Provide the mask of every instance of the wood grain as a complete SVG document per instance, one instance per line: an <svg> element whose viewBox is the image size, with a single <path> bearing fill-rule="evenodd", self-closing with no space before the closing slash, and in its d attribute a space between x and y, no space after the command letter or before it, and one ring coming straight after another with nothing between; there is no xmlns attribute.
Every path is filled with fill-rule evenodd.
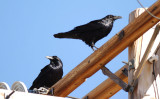
<svg viewBox="0 0 160 99"><path fill-rule="evenodd" d="M89 77L95 73L106 64L115 57L127 47L142 35L150 28L156 24L159 20L151 16L146 12L143 13L143 14L139 16L139 17L129 24L122 30L118 33L102 46L92 54L83 61L76 67L71 71L62 79L50 88L54 88L54 95L59 96L65 97L66 96L69 94L79 86L85 81L85 79ZM160 17L160 1L157 1L156 3L151 6L148 10L152 13L158 17ZM122 33L123 35L123 36L121 35ZM119 36L120 35L122 36Z"/></svg>
<svg viewBox="0 0 160 99"><path fill-rule="evenodd" d="M115 94L120 90L123 88L121 87L112 80L109 78L103 82L98 86L82 98L85 99L85 97L88 97L88 99L107 99L114 95ZM122 71L124 68L128 68L128 66L124 65L126 66L124 66L115 73L115 75L125 82L128 83L128 77L124 75Z"/></svg>

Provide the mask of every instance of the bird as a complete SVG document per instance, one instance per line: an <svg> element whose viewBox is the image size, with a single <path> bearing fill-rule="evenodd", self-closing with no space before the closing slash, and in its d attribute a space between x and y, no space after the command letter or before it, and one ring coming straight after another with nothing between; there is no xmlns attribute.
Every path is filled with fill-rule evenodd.
<svg viewBox="0 0 160 99"><path fill-rule="evenodd" d="M49 88L61 79L63 75L63 64L59 57L55 56L46 56L46 59L47 57L50 61L50 64L49 64L42 69L41 70L41 71L38 76L33 82L31 88L30 86L29 90L34 90L34 88L38 89L42 87L46 89L47 89Z"/></svg>
<svg viewBox="0 0 160 99"><path fill-rule="evenodd" d="M111 32L113 25L114 21L123 17L120 16L108 15L104 17L104 18L96 20L94 20L86 24L79 26L78 26L71 30L67 32L63 32L52 35L56 38L64 38L79 39L83 41L93 49L94 52L96 48L97 49L98 49L95 45L96 42L101 39L105 37Z"/></svg>

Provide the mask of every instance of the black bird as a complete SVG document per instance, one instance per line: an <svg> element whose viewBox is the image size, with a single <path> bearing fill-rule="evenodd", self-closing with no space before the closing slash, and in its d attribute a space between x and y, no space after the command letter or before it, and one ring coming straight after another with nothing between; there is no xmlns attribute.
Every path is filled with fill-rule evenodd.
<svg viewBox="0 0 160 99"><path fill-rule="evenodd" d="M92 21L84 25L79 26L74 28L73 30L66 32L55 34L54 35L55 38L66 38L79 39L83 41L88 45L94 50L94 46L97 50L97 47L95 45L96 42L101 39L108 35L112 29L114 21L117 19L123 18L120 16L107 15L107 16L101 19Z"/></svg>
<svg viewBox="0 0 160 99"><path fill-rule="evenodd" d="M40 87L49 88L61 79L63 74L63 64L61 60L56 56L46 56L46 59L47 57L50 61L50 64L49 64L42 69L41 70L40 74L38 76L34 81L32 85L29 89L29 90L33 90L35 88L39 89Z"/></svg>

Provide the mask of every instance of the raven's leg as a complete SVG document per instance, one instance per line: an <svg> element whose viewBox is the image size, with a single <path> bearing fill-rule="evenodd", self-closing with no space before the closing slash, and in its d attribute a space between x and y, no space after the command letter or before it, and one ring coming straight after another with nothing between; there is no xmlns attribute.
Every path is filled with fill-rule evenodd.
<svg viewBox="0 0 160 99"><path fill-rule="evenodd" d="M95 45L93 46L97 49L98 49Z"/></svg>
<svg viewBox="0 0 160 99"><path fill-rule="evenodd" d="M92 47L94 46L91 46L92 50L94 51L96 50Z"/></svg>
<svg viewBox="0 0 160 99"><path fill-rule="evenodd" d="M92 41L91 47L93 50L94 51L96 50L94 48L98 49Z"/></svg>

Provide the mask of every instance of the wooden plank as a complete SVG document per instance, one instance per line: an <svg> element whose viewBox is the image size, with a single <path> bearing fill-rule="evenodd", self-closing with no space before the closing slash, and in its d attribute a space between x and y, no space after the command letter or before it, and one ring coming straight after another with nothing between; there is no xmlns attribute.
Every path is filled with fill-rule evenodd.
<svg viewBox="0 0 160 99"><path fill-rule="evenodd" d="M129 46L128 51L128 61L129 61L134 59L134 64L135 70L139 64L141 52L142 47L142 43L143 37L142 36L140 37ZM129 22L132 22L134 20L141 14L145 11L143 8L139 8L134 11L130 13ZM133 80L134 74L134 69L132 69L128 71L128 83L130 86ZM133 98L133 94L131 94L130 92L128 93L129 99L131 99L132 96Z"/></svg>
<svg viewBox="0 0 160 99"><path fill-rule="evenodd" d="M133 94L129 94L129 99L159 99L160 93L159 89L160 89L159 83L160 81L160 67L159 63L160 65L160 60L158 60L158 61L154 63L154 65L148 62L146 60L145 64L145 68L142 70L141 74L138 79L138 86L136 86L134 91ZM154 53L159 56L160 56L160 46L158 45L152 48L156 51ZM155 76L153 74L153 66L154 66ZM145 39L147 39L146 37ZM159 53L158 51L159 49ZM142 43L143 45L143 42Z"/></svg>
<svg viewBox="0 0 160 99"><path fill-rule="evenodd" d="M149 13L145 12L144 13L127 26L117 34L113 37L106 43L97 50L87 58L83 61L76 67L71 71L62 79L50 88L54 88L54 95L58 96L62 96L64 97L71 93L72 91L82 84L85 80L87 78L94 74L96 72L103 66L111 60L127 47L129 45L139 37L150 28L156 24L159 20L147 14ZM158 1L148 9L149 11L158 17L160 17L160 1Z"/></svg>
<svg viewBox="0 0 160 99"><path fill-rule="evenodd" d="M138 79L139 76L142 71L143 68L145 63L147 60L149 54L151 50L155 40L160 30L160 23L158 24L157 25L153 35L152 36L152 37L147 48L141 61L138 67L135 72L135 74L133 79L135 82L137 78ZM134 85L135 85L135 84L134 83Z"/></svg>
<svg viewBox="0 0 160 99"><path fill-rule="evenodd" d="M149 42L150 41L153 41L153 39L151 40L152 34L153 36L154 28L156 27L153 27L142 36L132 44L129 48L129 60L132 59L136 60L135 61L135 70L130 70L129 72L129 76L128 80L129 84L132 84L132 82L135 77L135 72L136 72L139 65L140 61L142 62L143 61L145 65L145 67L140 74L141 74L138 80L138 87L137 85L134 89L133 95L132 93L129 93L129 99L152 99L159 99L155 97L154 88L155 88L153 82L158 82L158 80L156 81L153 80L153 76L152 71L153 73L153 68L152 64L148 63L145 58L145 62L144 60L144 57L142 59L142 55L143 56L153 55L154 52L156 47L160 41L159 36L160 38L160 35L159 34L156 38L156 40L151 50L152 51L146 50ZM130 14L132 14L132 19L133 21L134 17L138 17L144 10L145 9L138 9ZM148 55L144 52L146 51L151 52ZM157 70L159 70L158 68ZM142 63L141 64L142 66ZM137 73L138 75L138 72Z"/></svg>
<svg viewBox="0 0 160 99"><path fill-rule="evenodd" d="M98 86L82 98L85 99L85 97L88 97L88 99L107 99L114 95L115 94L120 90L123 89L118 85L114 82L114 81L109 78L103 82ZM129 67L125 65L126 66L124 66L115 73L115 75L121 79L125 82L127 83L128 81L128 77L124 75L122 71L123 69Z"/></svg>
<svg viewBox="0 0 160 99"><path fill-rule="evenodd" d="M146 62L148 58L148 56L150 53L155 40L159 32L160 28L160 24L159 23L156 27L156 28L148 45L148 47L146 44L147 47L144 54L142 59L140 63L134 72L133 79L131 85L134 87L136 87L138 83L138 79L145 65L147 66ZM139 95L135 95L131 93L130 94L129 96L131 97L128 99L137 99L137 97L141 96ZM134 92L137 93L137 91ZM148 71L147 73L149 73ZM146 68L145 69L146 71Z"/></svg>

